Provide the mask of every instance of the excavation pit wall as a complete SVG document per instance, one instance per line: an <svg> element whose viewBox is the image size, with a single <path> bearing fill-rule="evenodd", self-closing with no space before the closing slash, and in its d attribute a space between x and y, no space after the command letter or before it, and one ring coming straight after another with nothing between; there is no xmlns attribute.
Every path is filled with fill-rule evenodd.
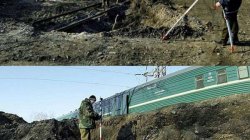
<svg viewBox="0 0 250 140"><path fill-rule="evenodd" d="M249 54L250 54L249 48L250 32L248 26L250 22L247 17L249 12L246 10L250 3L245 0L239 16L239 20L241 28L239 35L244 45L237 47L236 53L229 52L228 46L222 47L214 42L220 38L220 31L223 21L220 12L210 11L211 3L201 0L197 4L190 12L187 17L178 24L170 34L168 41L162 42L161 38L184 12L191 3L188 0L185 7L185 0L167 1L132 1L126 5L125 16L117 21L117 25L113 26L116 15L104 15L67 31L56 31L50 28L55 26L58 21L47 22L48 26L38 26L42 28L34 28L33 23L36 21L93 4L85 1L53 1L34 2L7 0L0 1L0 12L1 16L0 25L0 64L5 65L103 65L246 65L250 64ZM95 10L103 10L94 8L85 12L80 12L71 17L74 20L79 20L86 12L90 15L95 14ZM66 24L72 20L67 16L58 19L59 23Z"/></svg>
<svg viewBox="0 0 250 140"><path fill-rule="evenodd" d="M169 1L145 1L138 1L124 2L121 4L113 4L111 8L112 10L100 16L82 23L81 24L65 30L59 30L71 33L79 33L84 32L93 33L104 32L110 35L132 37L130 38L139 37L149 37L158 38L169 29L184 11L186 9ZM88 6L98 2L89 3L85 2L63 1L46 1L40 2L23 0L18 2L12 1L2 1L2 11L7 11L5 17L10 18L13 20L21 21L31 25L35 22L44 19L67 12ZM85 18L90 17L99 12L103 12L104 9L99 6L91 8L54 19L39 23L39 24L34 26L36 31L55 31L65 26ZM186 21L182 21L170 35L170 37L182 39L184 38L191 37L196 38L202 36L206 30L204 25L198 20L193 17L185 17ZM16 10L7 10L11 8ZM7 4L9 7L4 8Z"/></svg>

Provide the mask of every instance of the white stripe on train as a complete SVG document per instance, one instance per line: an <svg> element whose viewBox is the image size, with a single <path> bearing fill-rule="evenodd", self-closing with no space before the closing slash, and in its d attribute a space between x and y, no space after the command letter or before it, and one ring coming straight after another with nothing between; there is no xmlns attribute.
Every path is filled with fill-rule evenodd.
<svg viewBox="0 0 250 140"><path fill-rule="evenodd" d="M199 89L192 90L180 93L173 95L168 96L161 98L153 100L146 102L131 106L128 108L130 109L145 105L153 103L164 100L177 97L180 96L181 96L197 92L210 89L212 88L221 87L223 86L235 84L244 82L248 82L249 81L250 83L250 78L247 79L239 80L238 80L230 82L224 83L218 85L214 85L206 87ZM250 91L250 86L249 89Z"/></svg>

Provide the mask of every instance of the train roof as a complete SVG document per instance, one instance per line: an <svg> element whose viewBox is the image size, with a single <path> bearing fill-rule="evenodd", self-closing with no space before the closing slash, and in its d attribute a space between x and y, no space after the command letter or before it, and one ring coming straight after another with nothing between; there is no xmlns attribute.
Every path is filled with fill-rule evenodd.
<svg viewBox="0 0 250 140"><path fill-rule="evenodd" d="M117 93L114 95L106 98L103 100L108 99L109 99L117 96L123 94L123 93L128 91L142 88L157 82L160 81L167 79L171 77L185 73L202 67L204 66L193 66L191 67L190 67L174 72L160 78L156 79L153 80L148 82L134 87L127 90L123 91L119 93Z"/></svg>

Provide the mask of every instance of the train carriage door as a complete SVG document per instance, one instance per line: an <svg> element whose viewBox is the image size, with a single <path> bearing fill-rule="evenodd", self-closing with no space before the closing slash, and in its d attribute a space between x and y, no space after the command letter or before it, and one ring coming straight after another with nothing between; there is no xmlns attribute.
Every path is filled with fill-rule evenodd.
<svg viewBox="0 0 250 140"><path fill-rule="evenodd" d="M107 101L108 110L107 108L108 113L107 111L108 115L110 115L112 114L111 108L112 110L111 105L111 100L109 98Z"/></svg>
<svg viewBox="0 0 250 140"><path fill-rule="evenodd" d="M117 107L116 110L116 115L121 115L121 112L122 108L121 110L123 98L122 94L119 95L117 95L116 98L117 98L116 100L117 104L116 102Z"/></svg>
<svg viewBox="0 0 250 140"><path fill-rule="evenodd" d="M108 99L104 99L103 102L103 115L107 116L110 115L110 102L109 104L110 100Z"/></svg>
<svg viewBox="0 0 250 140"><path fill-rule="evenodd" d="M116 114L117 107L116 106L116 96L114 96L112 100L112 116L115 116Z"/></svg>
<svg viewBox="0 0 250 140"><path fill-rule="evenodd" d="M106 101L108 100L104 99L101 104L102 105L101 109L102 107L102 114L105 115L106 115Z"/></svg>
<svg viewBox="0 0 250 140"><path fill-rule="evenodd" d="M125 109L126 107L125 112L127 114L129 114L129 94L126 94L126 100L125 104L126 102Z"/></svg>
<svg viewBox="0 0 250 140"><path fill-rule="evenodd" d="M100 102L96 102L93 106L94 111L96 112L100 112Z"/></svg>
<svg viewBox="0 0 250 140"><path fill-rule="evenodd" d="M121 96L122 96L122 100L121 98L122 103L120 104L122 104L121 111L121 115L128 114L127 111L128 113L128 94L125 90L125 92L123 92Z"/></svg>

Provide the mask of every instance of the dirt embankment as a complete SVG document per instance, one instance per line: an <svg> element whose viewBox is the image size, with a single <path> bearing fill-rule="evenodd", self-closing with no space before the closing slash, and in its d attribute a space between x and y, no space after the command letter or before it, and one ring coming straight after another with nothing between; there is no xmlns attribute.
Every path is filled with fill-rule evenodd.
<svg viewBox="0 0 250 140"><path fill-rule="evenodd" d="M52 120L37 121L30 123L28 123L21 118L15 115L2 112L0 112L0 139L3 140L42 140L40 139L47 140L80 140L80 135L77 124L76 124L74 120L65 120L60 122L56 120L52 119Z"/></svg>
<svg viewBox="0 0 250 140"><path fill-rule="evenodd" d="M149 140L177 140L182 139L187 140L212 139L229 140L227 139L240 140L250 140L250 97L249 93L244 95L236 95L194 103L186 104L180 104L150 112L147 113L105 118L103 122L103 138L106 140L134 140L138 139ZM46 120L38 122L27 123L21 118L15 115L0 112L0 138L4 140L12 139L13 140L44 139L59 140L63 139L72 140L79 140L80 136L76 121L70 120L64 120L60 122L55 120ZM99 140L99 130L98 128L92 132L92 136L95 140Z"/></svg>
<svg viewBox="0 0 250 140"><path fill-rule="evenodd" d="M171 33L169 41L162 42L160 38L171 27L187 8L191 1L181 0L170 0L164 1L158 0L154 1L144 0L134 0L119 6L110 12L100 17L81 24L64 32L50 31L59 28L69 23L77 21L102 11L103 9L99 7L90 9L59 18L34 27L32 23L38 20L80 8L93 4L93 2L87 1L51 1L35 2L35 0L22 0L18 1L10 0L2 0L0 4L0 65L7 65L11 64L16 65L100 65L184 65L246 65L250 64L250 32L249 28L250 24L250 19L248 18L250 2L245 0L239 13L239 21L241 29L239 35L240 39L242 43L233 54L229 52L229 46L223 47L213 42L220 39L220 32L223 25L223 21L220 11L216 12L211 9L212 1L200 1ZM114 25L115 19L117 23Z"/></svg>

